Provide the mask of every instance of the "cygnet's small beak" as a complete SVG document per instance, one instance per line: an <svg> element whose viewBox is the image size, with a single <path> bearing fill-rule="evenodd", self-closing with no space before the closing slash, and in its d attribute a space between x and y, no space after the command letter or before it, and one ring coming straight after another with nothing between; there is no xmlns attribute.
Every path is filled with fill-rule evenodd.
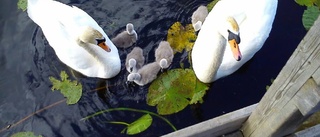
<svg viewBox="0 0 320 137"><path fill-rule="evenodd" d="M106 42L102 42L97 45L99 46L103 49L108 52L111 52L111 50L109 46L104 43Z"/></svg>
<svg viewBox="0 0 320 137"><path fill-rule="evenodd" d="M236 61L240 61L242 57L239 47L239 46L235 39L232 39L228 41L230 45L233 55Z"/></svg>

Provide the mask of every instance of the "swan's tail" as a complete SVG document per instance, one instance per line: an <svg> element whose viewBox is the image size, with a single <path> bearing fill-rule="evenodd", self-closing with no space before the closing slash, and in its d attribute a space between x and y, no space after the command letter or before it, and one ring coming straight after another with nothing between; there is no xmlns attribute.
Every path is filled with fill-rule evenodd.
<svg viewBox="0 0 320 137"><path fill-rule="evenodd" d="M28 15L34 22L38 24L37 17L40 13L39 12L38 8L36 8L41 6L38 6L40 1L43 1L41 0L28 0L27 11Z"/></svg>
<svg viewBox="0 0 320 137"><path fill-rule="evenodd" d="M45 13L42 12L47 11L48 11L52 10L50 8L50 3L53 3L49 1L54 1L52 0L28 0L27 12L29 17L37 24L39 24L41 20L41 19L45 18L47 12Z"/></svg>

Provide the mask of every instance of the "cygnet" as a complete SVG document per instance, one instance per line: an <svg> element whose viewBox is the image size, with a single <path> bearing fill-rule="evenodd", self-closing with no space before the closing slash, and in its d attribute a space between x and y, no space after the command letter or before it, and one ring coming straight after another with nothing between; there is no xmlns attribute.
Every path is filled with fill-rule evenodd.
<svg viewBox="0 0 320 137"><path fill-rule="evenodd" d="M117 46L119 48L127 48L131 46L137 41L138 37L138 36L135 30L134 31L134 27L132 23L128 23L126 26L126 30L120 33L115 37L111 40L115 46Z"/></svg>
<svg viewBox="0 0 320 137"><path fill-rule="evenodd" d="M203 23L205 19L208 15L208 10L206 6L199 6L197 10L193 12L191 19L191 21L195 31L199 31L200 30Z"/></svg>
<svg viewBox="0 0 320 137"><path fill-rule="evenodd" d="M128 54L127 55L125 64L126 68L129 73L135 73L143 66L145 61L145 57L143 55L143 50L139 47L134 47L130 53Z"/></svg>
<svg viewBox="0 0 320 137"><path fill-rule="evenodd" d="M157 78L157 75L161 68L160 67L157 62L153 62L145 65L140 69L139 69L137 73L131 73L127 76L127 80L128 82L132 82L132 81L141 86L143 86L151 82Z"/></svg>

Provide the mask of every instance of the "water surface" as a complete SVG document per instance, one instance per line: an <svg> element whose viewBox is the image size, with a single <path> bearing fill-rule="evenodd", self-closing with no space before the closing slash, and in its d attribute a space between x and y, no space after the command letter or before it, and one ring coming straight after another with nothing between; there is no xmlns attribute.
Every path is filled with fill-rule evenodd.
<svg viewBox="0 0 320 137"><path fill-rule="evenodd" d="M48 44L40 28L28 18L27 13L17 9L16 5L17 1L2 0L0 11L0 34L1 38L0 47L0 129L16 122L30 114L40 109L63 99L62 95L58 92L54 92L50 89L52 85L48 78L50 76L58 77L61 70L65 70L71 75L72 70L58 60L53 50ZM265 92L265 86L271 84L270 79L275 78L307 31L302 26L301 19L304 8L299 6L292 0L290 1L279 1L277 13L272 31L263 48L247 63L240 70L229 76L221 79L211 84L210 89L207 93L202 104L190 106L178 113L166 117L179 129L192 125L258 102ZM128 88L124 83L127 73L123 66L119 75L109 80L81 77L70 77L81 82L83 86L83 96L78 104L69 106L63 103L33 116L19 125L0 133L1 136L8 136L19 131L33 131L34 133L52 137L57 136L127 136L119 133L124 127L120 125L112 125L104 122L109 121L122 121L131 122L140 117L141 113L121 112L112 112L88 121L78 121L82 118L97 111L110 108L125 107L140 109L156 112L156 108L146 105L146 100L147 87ZM116 0L63 0L63 3L77 6L90 14L101 26L110 37L124 30L126 23L130 22L134 24L140 38L136 44L144 49L144 54L148 62L154 61L154 49L161 40L165 40L168 28L177 20L185 24L190 23L190 17L193 11L201 4L208 4L210 0L200 0L196 1L190 0ZM173 131L166 123L154 117L154 121L150 129L137 136L159 136ZM175 58L176 63L171 68L179 67L179 61L186 61L186 54L178 54ZM123 65L126 54L132 49L119 49ZM91 91L99 87L109 87L98 91Z"/></svg>

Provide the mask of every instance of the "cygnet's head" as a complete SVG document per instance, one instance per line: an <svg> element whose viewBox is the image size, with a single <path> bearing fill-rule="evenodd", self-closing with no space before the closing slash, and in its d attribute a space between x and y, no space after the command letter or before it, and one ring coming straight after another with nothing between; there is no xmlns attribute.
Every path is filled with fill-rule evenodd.
<svg viewBox="0 0 320 137"><path fill-rule="evenodd" d="M127 77L127 81L131 82L135 80L140 80L141 79L141 75L137 73L130 73Z"/></svg>
<svg viewBox="0 0 320 137"><path fill-rule="evenodd" d="M136 63L137 63L135 59L131 58L130 60L129 58L129 64L128 62L129 68L129 72L132 72L135 67L136 67Z"/></svg>
<svg viewBox="0 0 320 137"><path fill-rule="evenodd" d="M194 24L193 25L195 31L199 31L201 29L202 23L201 21L198 21Z"/></svg>
<svg viewBox="0 0 320 137"><path fill-rule="evenodd" d="M83 31L81 35L79 36L79 40L83 43L87 43L85 44L79 44L82 46L87 46L91 44L96 45L100 47L106 51L109 52L111 51L111 49L108 45L107 46L105 42L106 40L101 33L97 30L91 27L86 27Z"/></svg>
<svg viewBox="0 0 320 137"><path fill-rule="evenodd" d="M130 36L131 35L134 34L135 30L134 32L134 27L132 23L128 23L126 26L126 30Z"/></svg>
<svg viewBox="0 0 320 137"><path fill-rule="evenodd" d="M162 68L160 69L165 69L169 67L169 65L167 59L161 59L159 63L159 66Z"/></svg>
<svg viewBox="0 0 320 137"><path fill-rule="evenodd" d="M233 17L228 17L225 24L227 29L226 34L224 34L225 38L227 38L227 40L229 44L232 51L233 55L235 59L235 60L240 61L242 57L239 47L240 41L240 35L238 23L236 21Z"/></svg>

